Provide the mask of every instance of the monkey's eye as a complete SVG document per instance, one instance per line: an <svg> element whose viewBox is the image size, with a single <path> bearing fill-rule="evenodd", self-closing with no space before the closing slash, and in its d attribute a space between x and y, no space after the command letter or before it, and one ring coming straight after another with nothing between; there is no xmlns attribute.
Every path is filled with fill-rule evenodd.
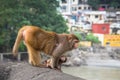
<svg viewBox="0 0 120 80"><path fill-rule="evenodd" d="M77 43L80 41L76 40L73 42Z"/></svg>

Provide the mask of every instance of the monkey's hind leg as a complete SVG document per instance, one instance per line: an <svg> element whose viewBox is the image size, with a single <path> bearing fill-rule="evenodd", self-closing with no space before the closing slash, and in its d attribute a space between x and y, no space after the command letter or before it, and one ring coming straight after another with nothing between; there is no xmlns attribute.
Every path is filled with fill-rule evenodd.
<svg viewBox="0 0 120 80"><path fill-rule="evenodd" d="M31 47L30 45L26 44L28 51L29 59L29 63L34 66L39 67L47 67L45 65L41 64L41 56L38 51Z"/></svg>

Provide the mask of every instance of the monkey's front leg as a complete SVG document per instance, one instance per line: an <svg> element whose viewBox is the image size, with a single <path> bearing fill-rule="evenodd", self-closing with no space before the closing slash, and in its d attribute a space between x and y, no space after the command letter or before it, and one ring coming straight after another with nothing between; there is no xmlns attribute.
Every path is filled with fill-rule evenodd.
<svg viewBox="0 0 120 80"><path fill-rule="evenodd" d="M58 65L59 57L52 57L51 64L51 68L53 69L57 69L58 67Z"/></svg>
<svg viewBox="0 0 120 80"><path fill-rule="evenodd" d="M59 61L59 60L61 56L64 52L63 46L64 46L61 42L55 49L53 52L52 57L51 68L56 69L58 69Z"/></svg>

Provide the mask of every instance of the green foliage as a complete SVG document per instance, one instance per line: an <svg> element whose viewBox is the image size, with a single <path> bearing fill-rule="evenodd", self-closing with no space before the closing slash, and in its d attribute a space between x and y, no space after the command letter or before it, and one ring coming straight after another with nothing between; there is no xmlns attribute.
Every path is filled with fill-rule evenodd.
<svg viewBox="0 0 120 80"><path fill-rule="evenodd" d="M112 2L111 1L110 6L115 7L119 6L120 5L120 1L119 3L117 2Z"/></svg>
<svg viewBox="0 0 120 80"><path fill-rule="evenodd" d="M91 41L93 43L100 43L99 39L97 38L99 37L94 36L91 32L90 34L80 33L76 33L78 32L74 33L79 39L81 41Z"/></svg>
<svg viewBox="0 0 120 80"><path fill-rule="evenodd" d="M111 8L112 7L116 7L119 6L120 2L120 0L88 0L88 4L92 6L93 8L93 9L97 10L100 4L109 4Z"/></svg>
<svg viewBox="0 0 120 80"><path fill-rule="evenodd" d="M11 0L0 0L0 49L7 48L9 52L10 51L13 45L19 28L20 28L25 25L33 25L38 26L45 29L46 30L53 31L59 33L67 32L67 27L64 20L60 14L56 11L56 7L58 7L58 1L56 0ZM0 52L5 52L5 50L0 50Z"/></svg>
<svg viewBox="0 0 120 80"><path fill-rule="evenodd" d="M1 3L0 10L0 16L1 20L0 23L3 27L5 23L6 24L15 29L16 29L17 26L17 29L24 25L34 25L42 27L40 28L46 28L44 29L48 28L51 29L51 30L59 33L66 32L67 30L67 25L66 27L64 19L61 17L62 16L58 14L56 10L56 7L58 7L58 2L55 0L30 0L32 1L26 0L14 0L10 1L5 0L1 1L0 2ZM61 29L59 30L58 30L59 28ZM62 27L62 30L61 28Z"/></svg>
<svg viewBox="0 0 120 80"><path fill-rule="evenodd" d="M95 36L91 33L88 34L84 33L75 32L74 34L78 37L80 41L88 41L92 42L93 45L94 43L97 44L101 42L99 40L98 37ZM78 46L81 47L81 46L82 45Z"/></svg>
<svg viewBox="0 0 120 80"><path fill-rule="evenodd" d="M100 4L100 0L88 0L88 4L92 6L92 8L96 10L97 8L98 10L99 5L97 4Z"/></svg>
<svg viewBox="0 0 120 80"><path fill-rule="evenodd" d="M99 43L100 42L98 38L98 37L95 36L91 33L87 35L86 38L87 41L91 41L93 43Z"/></svg>
<svg viewBox="0 0 120 80"><path fill-rule="evenodd" d="M82 37L80 33L74 33L78 38L81 42L82 38Z"/></svg>
<svg viewBox="0 0 120 80"><path fill-rule="evenodd" d="M25 51L26 49L25 45L22 43L21 43L19 47L19 51Z"/></svg>

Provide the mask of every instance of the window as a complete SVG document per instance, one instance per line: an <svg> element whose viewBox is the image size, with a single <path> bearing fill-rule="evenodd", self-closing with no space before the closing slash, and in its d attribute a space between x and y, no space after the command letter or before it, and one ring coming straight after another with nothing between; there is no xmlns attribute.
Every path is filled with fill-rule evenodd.
<svg viewBox="0 0 120 80"><path fill-rule="evenodd" d="M106 6L101 6L102 8L106 8Z"/></svg>
<svg viewBox="0 0 120 80"><path fill-rule="evenodd" d="M72 7L72 11L76 11L78 9L76 7Z"/></svg>
<svg viewBox="0 0 120 80"><path fill-rule="evenodd" d="M100 20L102 20L102 15L100 15Z"/></svg>
<svg viewBox="0 0 120 80"><path fill-rule="evenodd" d="M90 17L90 15L87 16Z"/></svg>
<svg viewBox="0 0 120 80"><path fill-rule="evenodd" d="M81 10L81 7L77 8L80 10Z"/></svg>
<svg viewBox="0 0 120 80"><path fill-rule="evenodd" d="M72 1L75 2L75 0Z"/></svg>
<svg viewBox="0 0 120 80"><path fill-rule="evenodd" d="M78 0L78 4L81 4L82 2L82 0Z"/></svg>
<svg viewBox="0 0 120 80"><path fill-rule="evenodd" d="M98 18L98 15L95 15L95 18Z"/></svg>
<svg viewBox="0 0 120 80"><path fill-rule="evenodd" d="M88 8L84 7L84 11L85 10Z"/></svg>
<svg viewBox="0 0 120 80"><path fill-rule="evenodd" d="M67 11L67 7L65 6L61 6L61 8L62 12L66 12Z"/></svg>
<svg viewBox="0 0 120 80"><path fill-rule="evenodd" d="M92 7L88 7L88 10L92 9L90 8Z"/></svg>

